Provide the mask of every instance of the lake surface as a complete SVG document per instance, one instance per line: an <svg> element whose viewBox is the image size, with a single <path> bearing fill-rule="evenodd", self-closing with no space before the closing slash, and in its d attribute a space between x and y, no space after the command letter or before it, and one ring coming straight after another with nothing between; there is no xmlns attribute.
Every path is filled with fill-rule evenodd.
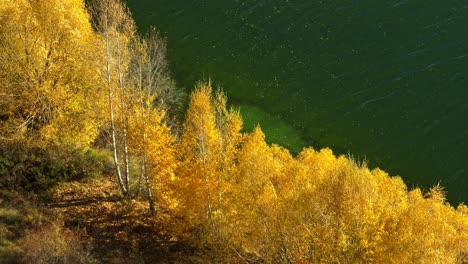
<svg viewBox="0 0 468 264"><path fill-rule="evenodd" d="M447 189L450 203L468 202L468 5L467 1L445 0L382 1L368 0L326 0L235 0L227 1L205 0L127 0L141 31L155 24L168 39L168 55L172 71L179 85L190 88L199 80L212 79L216 85L222 86L233 105L240 107L247 130L260 123L267 136L267 140L288 147L293 153L300 151L304 146L329 147L339 154L349 154L360 160L367 159L370 167L379 167L394 175L401 175L409 187L421 187L426 190L439 182Z"/></svg>

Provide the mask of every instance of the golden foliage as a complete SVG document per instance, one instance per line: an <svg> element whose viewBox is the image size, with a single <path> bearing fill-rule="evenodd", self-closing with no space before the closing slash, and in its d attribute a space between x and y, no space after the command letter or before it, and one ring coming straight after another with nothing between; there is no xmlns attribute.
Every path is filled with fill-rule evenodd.
<svg viewBox="0 0 468 264"><path fill-rule="evenodd" d="M211 219L216 209L216 188L218 168L218 161L220 133L216 128L216 122L215 111L212 104L213 101L211 83L206 84L199 84L192 94L183 129L183 132L180 144L180 155L181 165L178 171L177 185L180 190L179 194L184 208L192 216L195 223L200 223Z"/></svg>
<svg viewBox="0 0 468 264"><path fill-rule="evenodd" d="M96 41L82 0L27 1L15 0L2 2L0 11L2 34L0 41L0 56L2 63L0 70L0 94L4 99L0 105L0 113L3 117L2 130L4 137L32 135L40 140L63 143L87 148L97 135L99 126L99 104L88 99L98 95L94 86L97 77L93 65L92 46Z"/></svg>

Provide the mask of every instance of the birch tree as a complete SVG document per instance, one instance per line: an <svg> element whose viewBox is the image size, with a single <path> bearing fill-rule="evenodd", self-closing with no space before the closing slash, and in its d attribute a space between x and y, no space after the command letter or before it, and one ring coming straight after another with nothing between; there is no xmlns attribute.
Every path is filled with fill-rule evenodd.
<svg viewBox="0 0 468 264"><path fill-rule="evenodd" d="M128 90L129 83L127 81L128 68L131 60L130 46L135 34L135 24L128 9L123 3L118 0L91 1L89 9L92 15L92 19L95 29L100 35L102 39L102 45L98 49L98 54L104 54L100 73L102 84L107 91L108 101L108 112L110 127L110 138L112 149L115 172L117 176L122 193L125 197L129 194L131 181L130 172L130 158L128 142L128 122L129 106L131 94ZM123 160L123 165L121 165L121 157ZM122 151L121 156L118 151Z"/></svg>
<svg viewBox="0 0 468 264"><path fill-rule="evenodd" d="M174 141L173 137L166 122L166 109L172 107L163 103L165 94L163 87L171 80L166 67L165 54L165 42L160 38L155 28L151 28L146 37L142 38L136 38L132 46L133 54L133 60L131 74L133 77L136 97L138 104L134 104L136 108L132 114L133 121L132 148L140 160L141 168L136 193L138 196L142 188L142 181L144 181L145 188L148 199L150 211L154 214L156 210L153 192L153 182L158 180L159 177L164 177L164 172L172 172L166 167L175 166L176 161L172 158L174 154L171 149ZM172 160L173 164L169 164L167 160ZM154 156L155 151L159 156Z"/></svg>

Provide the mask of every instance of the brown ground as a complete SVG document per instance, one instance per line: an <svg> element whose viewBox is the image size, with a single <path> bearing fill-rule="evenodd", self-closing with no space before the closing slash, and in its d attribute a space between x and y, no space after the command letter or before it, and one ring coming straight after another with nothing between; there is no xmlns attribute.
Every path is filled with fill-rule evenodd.
<svg viewBox="0 0 468 264"><path fill-rule="evenodd" d="M62 217L65 227L75 230L82 230L84 241L88 241L92 248L92 253L96 259L103 263L206 263L206 258L200 257L188 244L178 240L166 231L167 215L160 214L155 217L149 216L146 201L140 200L123 201L116 184L113 179L105 177L91 179L84 182L63 183L56 188L52 194L52 199L48 206L54 214Z"/></svg>

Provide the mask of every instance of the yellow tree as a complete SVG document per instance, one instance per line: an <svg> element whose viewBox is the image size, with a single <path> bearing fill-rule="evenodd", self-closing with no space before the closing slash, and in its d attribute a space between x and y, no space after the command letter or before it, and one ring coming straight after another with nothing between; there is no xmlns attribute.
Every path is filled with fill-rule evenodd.
<svg viewBox="0 0 468 264"><path fill-rule="evenodd" d="M159 37L155 28L151 28L148 34L145 38L134 38L132 45L132 52L133 58L130 73L135 90L132 91L133 97L130 101L132 108L128 117L129 121L130 133L129 143L131 152L138 158L141 164L141 170L136 192L137 196L142 188L141 180L144 180L149 203L150 211L155 213L155 204L153 196L153 182L157 180L160 182L160 178L173 172L168 167L174 168L177 162L174 157L173 145L174 139L165 121L170 120L166 118L166 109L173 107L163 102L169 102L170 97L166 93L172 88L167 88L172 82L166 67L165 52L165 41ZM164 188L160 184L159 188Z"/></svg>
<svg viewBox="0 0 468 264"><path fill-rule="evenodd" d="M183 203L184 209L195 224L210 223L215 212L216 200L217 164L217 154L219 150L219 144L220 136L219 132L216 128L216 120L215 111L212 105L212 89L210 81L209 83L199 83L191 94L189 107L187 112L180 144L180 153L181 165L178 171L181 199Z"/></svg>
<svg viewBox="0 0 468 264"><path fill-rule="evenodd" d="M140 180L144 180L144 184L149 204L149 209L152 214L156 213L159 205L156 201L164 204L168 207L172 197L168 195L170 182L174 176L174 171L178 163L176 159L175 150L175 138L171 133L170 129L166 124L164 120L164 111L153 108L143 108L139 106L135 106L131 109L133 114L129 116L129 124L132 128L129 132L129 142L131 147L130 151L134 154L134 156L140 159L142 166ZM142 186L141 182L137 183Z"/></svg>
<svg viewBox="0 0 468 264"><path fill-rule="evenodd" d="M219 134L217 150L217 162L218 164L216 181L217 189L217 210L221 212L223 209L223 193L229 191L229 186L233 181L235 173L236 175L235 157L239 149L240 144L243 139L243 135L239 132L242 128L242 120L239 112L231 108L228 111L227 104L227 98L221 90L218 90L214 95L213 102L212 102L215 114L215 127Z"/></svg>
<svg viewBox="0 0 468 264"><path fill-rule="evenodd" d="M110 137L113 153L114 166L121 190L123 195L127 196L130 192L130 158L128 142L128 117L131 106L133 95L130 90L131 84L128 78L129 67L132 59L130 47L135 35L135 25L128 9L120 0L109 0L97 1L90 2L90 11L95 29L101 37L101 41L97 43L102 45L96 45L96 51L100 77L101 77L101 86L107 90L107 96ZM123 174L122 172L120 160L123 159ZM120 149L122 153L120 156L119 151Z"/></svg>
<svg viewBox="0 0 468 264"><path fill-rule="evenodd" d="M220 91L213 94L211 82L198 84L192 92L179 147L179 158L181 162L177 175L177 185L180 195L183 211L190 221L191 226L202 226L208 239L220 239L224 233L223 229L226 219L225 215L230 213L229 205L234 198L231 184L235 181L236 165L235 157L242 138L240 131L242 127L242 121L238 112L232 109L227 111L225 95Z"/></svg>
<svg viewBox="0 0 468 264"><path fill-rule="evenodd" d="M153 206L153 211L157 212L157 209L162 207L169 209L176 206L175 201L174 193L172 193L171 184L175 178L174 173L177 168L178 164L175 145L175 137L171 134L170 127L165 124L164 114L155 110L155 114L149 113L151 119L147 125L145 123L147 136L147 170L145 178L147 191L150 204L150 211ZM154 192L157 192L154 196L157 203L155 206L152 196Z"/></svg>
<svg viewBox="0 0 468 264"><path fill-rule="evenodd" d="M253 132L247 135L238 154L238 172L236 180L236 194L237 198L233 207L235 214L231 215L236 218L228 220L233 226L230 236L233 238L235 244L245 250L256 253L260 257L268 261L275 259L283 261L288 261L287 252L284 252L285 246L282 234L283 228L279 214L281 206L281 199L278 192L283 178L283 171L284 165L281 159L275 156L275 152L281 152L275 147L271 148L266 144L264 135L260 127L256 127Z"/></svg>
<svg viewBox="0 0 468 264"><path fill-rule="evenodd" d="M99 116L101 107L100 101L89 100L90 97L100 98L94 88L97 78L93 65L89 63L92 59L91 50L96 39L93 33L83 1L79 0L23 1L1 1L0 26L1 30L0 47L0 57L2 61L0 78L2 83L0 87L3 99L0 108L5 135L14 136L30 136L43 141L65 144L80 147L87 147L97 135L100 124Z"/></svg>
<svg viewBox="0 0 468 264"><path fill-rule="evenodd" d="M408 206L403 210L401 215L398 219L394 235L397 237L391 240L393 244L388 245L389 251L385 257L395 263L400 262L441 263L464 263L462 259L467 249L467 218L460 209L463 205L457 210L445 203L445 198L440 186L435 186L425 195L418 189L413 190L408 193ZM466 222L464 228L462 222Z"/></svg>
<svg viewBox="0 0 468 264"><path fill-rule="evenodd" d="M325 149L317 153L312 150L305 150L299 155L298 159L311 180L305 179L300 176L305 183L297 183L305 187L299 187L299 197L292 203L297 205L300 213L296 223L304 226L302 233L306 234L308 246L300 250L306 253L299 254L299 257L308 257L312 261L320 262L325 260L355 262L374 262L376 252L382 249L381 245L382 237L385 232L383 228L386 220L382 218L382 208L379 202L386 203L382 198L378 183L364 164L360 165L345 156L335 157L330 150ZM397 201L389 201L393 205Z"/></svg>

